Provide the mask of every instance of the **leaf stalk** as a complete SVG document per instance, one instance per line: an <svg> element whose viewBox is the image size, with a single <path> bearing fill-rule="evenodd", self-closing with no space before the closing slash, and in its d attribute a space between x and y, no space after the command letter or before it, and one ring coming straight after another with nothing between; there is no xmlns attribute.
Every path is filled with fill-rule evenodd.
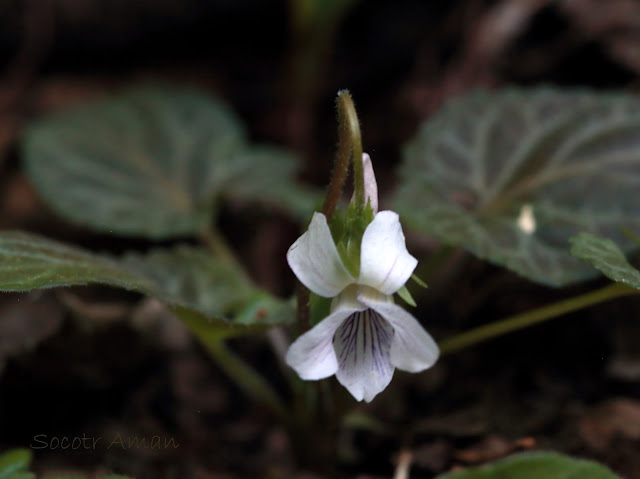
<svg viewBox="0 0 640 479"><path fill-rule="evenodd" d="M439 347L443 355L450 354L466 348L517 330L540 323L589 306L619 297L639 293L640 291L620 283L615 283L599 289L526 312L508 317L470 330L440 342Z"/></svg>

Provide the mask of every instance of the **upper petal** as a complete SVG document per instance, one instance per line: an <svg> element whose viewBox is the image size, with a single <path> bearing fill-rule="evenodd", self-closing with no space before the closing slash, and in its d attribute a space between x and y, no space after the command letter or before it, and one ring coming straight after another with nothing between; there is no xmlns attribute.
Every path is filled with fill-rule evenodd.
<svg viewBox="0 0 640 479"><path fill-rule="evenodd" d="M354 280L344 265L340 257L328 226L325 215L315 212L307 231L291 245L287 253L287 258L289 265L299 280L310 290L319 296L332 297L336 295Z"/></svg>
<svg viewBox="0 0 640 479"><path fill-rule="evenodd" d="M362 157L363 169L365 202L368 200L375 215L378 211L378 190L375 175L370 157L367 153L363 153ZM355 192L352 197L351 202L355 202Z"/></svg>
<svg viewBox="0 0 640 479"><path fill-rule="evenodd" d="M361 301L381 315L394 328L394 334L390 352L390 360L392 365L400 369L410 372L419 372L432 366L439 357L439 348L433 339L412 315L396 304L383 302L372 302L362 298Z"/></svg>
<svg viewBox="0 0 640 479"><path fill-rule="evenodd" d="M369 200L372 209L374 213L378 213L378 190L375 175L370 157L367 153L363 153L363 159L362 157L363 167L364 184L365 194L365 201Z"/></svg>
<svg viewBox="0 0 640 479"><path fill-rule="evenodd" d="M359 401L364 400L369 402L388 385L392 378L394 369L390 361L390 350L394 333L393 328L378 314L370 309L353 313L348 317L336 331L333 343L338 360L339 367L336 376L339 382Z"/></svg>
<svg viewBox="0 0 640 479"><path fill-rule="evenodd" d="M404 237L397 213L390 211L383 211L378 213L367 227L363 235L361 246L361 262L358 283L372 287L386 294L392 294L402 287L410 277L418 262L407 250Z"/></svg>
<svg viewBox="0 0 640 479"><path fill-rule="evenodd" d="M337 329L355 310L349 309L339 309L328 316L315 326L297 339L290 347L285 358L285 362L296 371L301 378L307 380L316 380L331 376L338 370L338 363L333 344L333 339Z"/></svg>

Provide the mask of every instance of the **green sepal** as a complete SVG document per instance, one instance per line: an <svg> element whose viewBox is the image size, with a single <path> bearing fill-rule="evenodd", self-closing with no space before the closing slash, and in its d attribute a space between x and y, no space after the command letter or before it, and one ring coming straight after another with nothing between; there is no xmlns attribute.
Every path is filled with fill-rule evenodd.
<svg viewBox="0 0 640 479"><path fill-rule="evenodd" d="M365 230L374 217L374 213L368 201L366 207L360 213L352 202L345 213L338 211L334 214L330 222L330 229L338 251L343 262L348 271L356 278L359 276L361 247L362 239Z"/></svg>
<svg viewBox="0 0 640 479"><path fill-rule="evenodd" d="M403 285L397 292L398 296L403 299L406 303L413 307L416 307L417 305L415 301L409 291L406 287L406 285Z"/></svg>
<svg viewBox="0 0 640 479"><path fill-rule="evenodd" d="M420 278L415 274L412 274L411 277L412 280L417 284L422 287L426 289L428 288L428 285Z"/></svg>

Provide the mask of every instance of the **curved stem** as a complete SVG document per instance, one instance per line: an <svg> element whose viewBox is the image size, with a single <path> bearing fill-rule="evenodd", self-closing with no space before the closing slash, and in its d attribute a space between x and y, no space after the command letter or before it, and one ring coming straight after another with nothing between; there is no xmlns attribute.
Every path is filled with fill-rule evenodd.
<svg viewBox="0 0 640 479"><path fill-rule="evenodd" d="M640 291L620 283L614 283L603 288L530 311L512 316L478 327L444 340L439 344L442 355L449 354L479 343L502 335L517 330L552 319L561 315L621 296L640 293Z"/></svg>
<svg viewBox="0 0 640 479"><path fill-rule="evenodd" d="M363 211L365 206L364 177L362 158L362 145L359 121L352 98L348 90L342 90L338 92L337 104L339 125L340 143L349 143L353 161L353 170L355 201L357 211Z"/></svg>
<svg viewBox="0 0 640 479"><path fill-rule="evenodd" d="M347 90L340 90L338 94L337 101L339 142L334 168L322 211L329 221L334 212L340 197L347 175L352 154L354 159L353 164L354 168L355 196L357 208L364 209L364 180L361 160L362 156L362 149L359 123L351 95Z"/></svg>
<svg viewBox="0 0 640 479"><path fill-rule="evenodd" d="M353 156L354 178L354 184L356 207L360 212L364 210L365 205L364 182L364 175L362 161L362 148L359 122L351 96L348 90L340 90L336 102L338 114L338 132L339 140L333 172L322 209L327 221L331 219L341 195L348 172L350 160ZM297 290L297 321L300 333L309 328L309 291L302 284L298 283Z"/></svg>

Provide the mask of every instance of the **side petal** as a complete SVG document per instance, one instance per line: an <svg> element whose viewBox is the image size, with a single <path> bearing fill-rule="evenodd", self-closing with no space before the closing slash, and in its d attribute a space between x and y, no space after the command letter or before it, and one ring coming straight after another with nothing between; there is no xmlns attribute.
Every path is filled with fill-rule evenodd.
<svg viewBox="0 0 640 479"><path fill-rule="evenodd" d="M354 280L344 265L339 255L324 215L320 213L315 213L307 231L292 244L287 253L287 260L291 269L297 277L309 290L322 297L331 297L335 296Z"/></svg>
<svg viewBox="0 0 640 479"><path fill-rule="evenodd" d="M394 370L389 357L394 332L392 327L378 314L369 309L355 313L349 316L336 331L333 343L338 360L339 367L336 376L339 382L359 401L364 400L369 402L389 384L392 378Z"/></svg>
<svg viewBox="0 0 640 479"><path fill-rule="evenodd" d="M285 362L297 372L300 377L305 380L316 380L328 377L336 373L338 369L338 363L333 344L333 339L337 329L354 311L350 309L341 309L331 314L292 343L285 357Z"/></svg>
<svg viewBox="0 0 640 479"><path fill-rule="evenodd" d="M393 294L407 282L417 265L417 260L407 250L404 237L397 213L390 211L382 211L375 216L373 220L367 227L363 235L361 246L361 259L359 283L376 289L387 295Z"/></svg>
<svg viewBox="0 0 640 479"><path fill-rule="evenodd" d="M395 329L390 351L390 362L395 367L410 372L420 372L432 366L439 357L439 348L433 339L413 316L397 305L392 303L367 302L364 303L381 315Z"/></svg>

